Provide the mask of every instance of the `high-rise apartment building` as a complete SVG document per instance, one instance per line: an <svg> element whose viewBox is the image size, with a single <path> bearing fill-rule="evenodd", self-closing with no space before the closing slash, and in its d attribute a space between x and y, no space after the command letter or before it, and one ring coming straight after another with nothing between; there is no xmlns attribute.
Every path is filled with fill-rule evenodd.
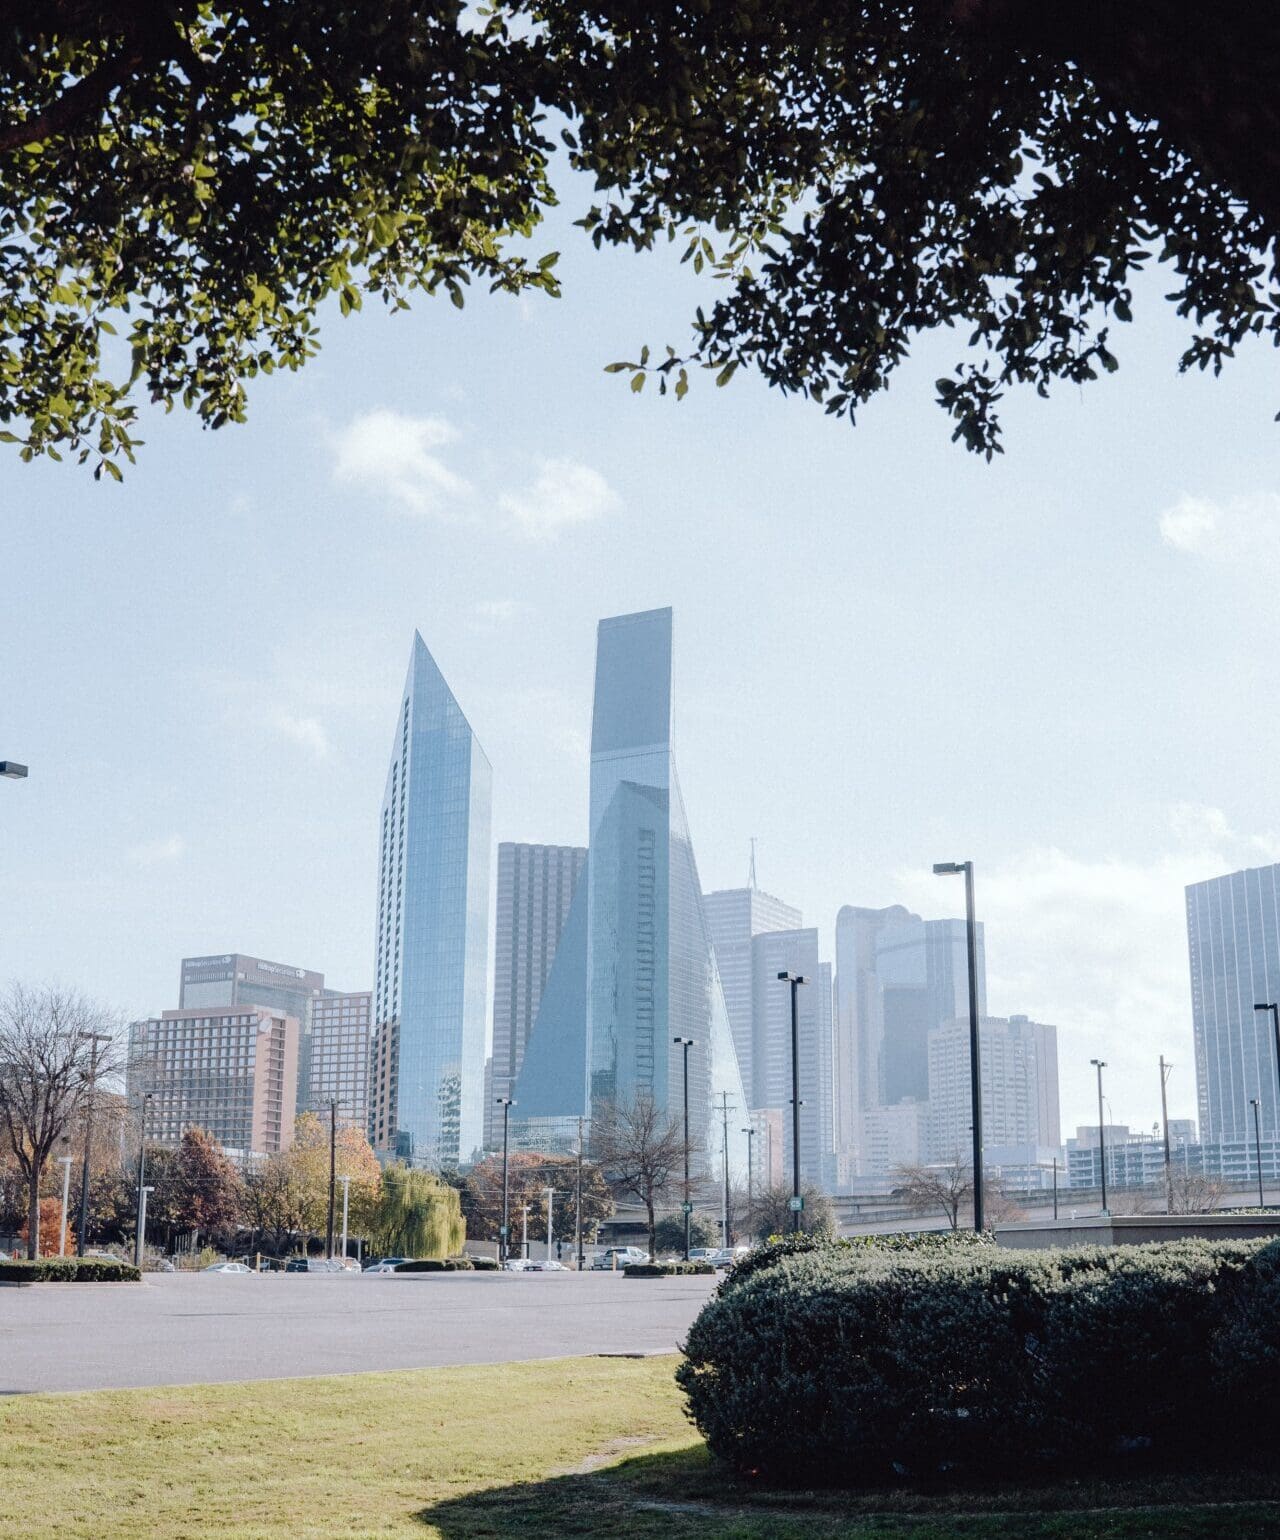
<svg viewBox="0 0 1280 1540"><path fill-rule="evenodd" d="M303 1109L307 1095L311 1050L311 1005L324 991L324 973L263 959L250 954L219 954L181 959L178 1009L259 1005L282 1011L296 1020L299 1027L297 1101L299 1111Z"/></svg>
<svg viewBox="0 0 1280 1540"><path fill-rule="evenodd" d="M983 1146L988 1147L1058 1147L1060 1140L1056 1028L1018 1015L1007 1019L983 1017L979 1023ZM937 1162L969 1158L972 1145L972 1101L968 1015L933 1028L928 1037L929 1156Z"/></svg>
<svg viewBox="0 0 1280 1540"><path fill-rule="evenodd" d="M372 991L343 992L326 990L311 1003L311 1027L308 1071L298 1110L327 1115L331 1102L336 1104L337 1119L367 1129L369 1108L368 1093L372 1023Z"/></svg>
<svg viewBox="0 0 1280 1540"><path fill-rule="evenodd" d="M754 1107L781 1110L785 1170L791 1172L793 1145L791 1026L791 985L776 976L784 971L805 977L806 983L797 987L797 1035L800 1102L800 1163L802 1180L826 1188L833 1186L834 1156L833 1062L832 1057L832 981L830 965L819 961L818 930L809 928L761 933L753 937L754 1013L752 1052L753 1076L748 1094Z"/></svg>
<svg viewBox="0 0 1280 1540"><path fill-rule="evenodd" d="M572 901L588 852L582 847L502 842L498 848L492 1060L486 1106L486 1147L494 1148L501 1143L503 1119L495 1098L512 1096L544 990L567 921Z"/></svg>
<svg viewBox="0 0 1280 1540"><path fill-rule="evenodd" d="M491 801L491 765L420 635L415 633L392 751L380 821L377 940L370 1098L370 1138L377 1151L421 1165L453 1165L468 1160L483 1142Z"/></svg>
<svg viewBox="0 0 1280 1540"><path fill-rule="evenodd" d="M526 1051L516 1091L522 1119L597 1117L612 1105L649 1097L666 1113L682 1106L684 1053L672 1038L692 1038L688 1059L691 1137L711 1155L720 1148L711 1120L724 1092L730 1097L730 1165L745 1174L744 1096L671 747L672 611L665 609L605 619L599 623L591 743L589 853Z"/></svg>
<svg viewBox="0 0 1280 1540"><path fill-rule="evenodd" d="M755 982L752 943L755 936L764 932L799 929L803 923L801 911L754 887L714 891L702 897L742 1080L749 1099L752 1095Z"/></svg>
<svg viewBox="0 0 1280 1540"><path fill-rule="evenodd" d="M1187 886L1186 903L1200 1135L1207 1145L1253 1138L1251 1099L1258 1099L1263 1138L1280 1136L1276 1052L1270 1013L1254 1011L1254 1004L1280 1001L1280 863L1241 871Z"/></svg>
<svg viewBox="0 0 1280 1540"><path fill-rule="evenodd" d="M187 1127L202 1127L226 1149L242 1153L277 1154L292 1142L296 1099L299 1028L296 1018L266 1006L198 1006L135 1022L129 1030L128 1079L131 1100L150 1091L145 1114L147 1140L176 1146Z"/></svg>

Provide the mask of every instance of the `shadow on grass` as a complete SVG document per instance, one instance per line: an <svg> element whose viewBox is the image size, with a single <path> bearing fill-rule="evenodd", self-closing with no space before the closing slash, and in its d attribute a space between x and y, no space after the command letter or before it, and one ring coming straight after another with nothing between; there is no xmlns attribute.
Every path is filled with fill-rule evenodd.
<svg viewBox="0 0 1280 1540"><path fill-rule="evenodd" d="M627 1536L629 1540L849 1540L889 1535L903 1540L1151 1540L1207 1540L1225 1535L1280 1540L1280 1476L1258 1472L976 1488L945 1492L886 1490L857 1493L765 1490L734 1479L712 1463L702 1448L634 1456L600 1469L467 1494L438 1502L416 1516L446 1540L492 1540L498 1537Z"/></svg>

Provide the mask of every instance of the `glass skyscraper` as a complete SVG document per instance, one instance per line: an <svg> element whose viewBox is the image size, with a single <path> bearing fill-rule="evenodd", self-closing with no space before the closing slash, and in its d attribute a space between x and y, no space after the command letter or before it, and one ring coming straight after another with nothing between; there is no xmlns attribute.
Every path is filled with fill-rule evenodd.
<svg viewBox="0 0 1280 1540"><path fill-rule="evenodd" d="M671 747L672 613L665 609L605 619L599 623L591 745L589 852L515 1090L521 1119L599 1115L608 1105L650 1096L663 1111L680 1112L683 1095L683 1055L671 1039L689 1036L690 1136L718 1163L725 1094L728 1098L731 1167L745 1168L745 1100Z"/></svg>
<svg viewBox="0 0 1280 1540"><path fill-rule="evenodd" d="M1275 1047L1270 1013L1253 1011L1254 1004L1280 999L1280 864L1236 872L1187 886L1186 899L1194 1039L1201 1139L1206 1143L1253 1140L1251 1098L1258 1099L1263 1139L1280 1135Z"/></svg>
<svg viewBox="0 0 1280 1540"><path fill-rule="evenodd" d="M370 1099L370 1139L379 1153L421 1165L452 1165L469 1160L483 1142L491 797L491 768L481 746L420 635L415 634L387 780L380 825L378 913Z"/></svg>

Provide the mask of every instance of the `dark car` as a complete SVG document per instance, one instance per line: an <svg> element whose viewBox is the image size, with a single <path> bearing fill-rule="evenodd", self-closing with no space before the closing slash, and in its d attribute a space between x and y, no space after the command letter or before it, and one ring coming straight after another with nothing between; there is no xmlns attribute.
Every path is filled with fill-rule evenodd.
<svg viewBox="0 0 1280 1540"><path fill-rule="evenodd" d="M291 1257L285 1262L283 1270L287 1273L304 1273L309 1271L309 1263L307 1258L303 1257Z"/></svg>

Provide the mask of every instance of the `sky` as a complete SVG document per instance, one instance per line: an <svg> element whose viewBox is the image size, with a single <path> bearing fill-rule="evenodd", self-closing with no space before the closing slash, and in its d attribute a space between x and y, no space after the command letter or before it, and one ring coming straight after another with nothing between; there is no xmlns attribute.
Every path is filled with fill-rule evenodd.
<svg viewBox="0 0 1280 1540"><path fill-rule="evenodd" d="M972 859L986 935L989 1008L1058 1024L1064 1130L1097 1118L1091 1057L1107 1060L1108 1120L1148 1127L1159 1114L1158 1054L1172 1061L1170 1115L1195 1115L1183 885L1280 856L1275 666L1280 542L1280 386L1272 353L1255 347L1217 379L1175 373L1183 332L1154 274L1112 343L1121 371L1089 388L1005 399L1006 454L989 465L952 444L931 383L962 356L956 334L928 338L854 428L741 372L722 390L702 376L681 404L602 371L644 345L684 344L694 306L713 288L664 254L597 253L571 224L590 198L575 187L534 245L562 251L563 299L470 295L465 310L421 299L409 314L324 315L321 356L301 372L255 383L248 426L205 432L190 414L145 412L139 461L119 487L73 466L0 459L0 755L30 764L29 780L0 782L0 977L73 984L128 1017L176 1006L180 957L234 949L323 971L334 988L372 986L378 813L413 630L419 628L494 764L494 839L585 843L593 634L599 617L668 604L675 609L675 745L704 890L744 884L754 836L760 885L802 909L829 949L839 905L906 903L928 918L961 913L960 882L931 876L934 861Z"/></svg>

